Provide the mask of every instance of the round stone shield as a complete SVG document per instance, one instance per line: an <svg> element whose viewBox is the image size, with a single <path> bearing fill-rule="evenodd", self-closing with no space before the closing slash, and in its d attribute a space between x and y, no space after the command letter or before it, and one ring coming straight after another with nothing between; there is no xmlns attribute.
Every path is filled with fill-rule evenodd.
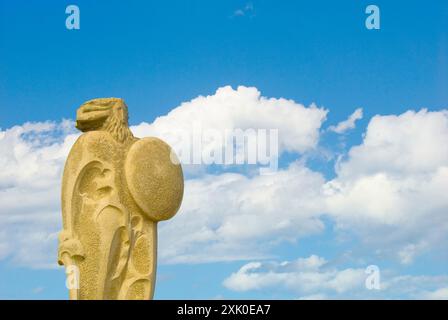
<svg viewBox="0 0 448 320"><path fill-rule="evenodd" d="M180 206L182 199L184 186L182 169L178 159L168 144L157 138L152 137L141 139L135 142L130 148L126 157L125 164L125 174L128 187L133 198L138 205L150 219L157 221L166 220L174 216Z"/></svg>

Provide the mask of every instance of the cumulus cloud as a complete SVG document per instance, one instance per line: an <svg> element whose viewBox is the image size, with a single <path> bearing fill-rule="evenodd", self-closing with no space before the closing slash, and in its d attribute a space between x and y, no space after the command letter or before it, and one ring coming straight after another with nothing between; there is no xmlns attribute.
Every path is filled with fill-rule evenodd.
<svg viewBox="0 0 448 320"><path fill-rule="evenodd" d="M256 88L240 86L236 89L227 86L218 89L213 95L205 96L200 96L173 109L167 115L159 117L151 124L143 123L132 128L137 136L155 136L164 139L177 151L185 149L184 144L189 141L185 139L185 135L190 135L197 127L204 131L211 130L217 130L227 135L234 129L279 129L279 153L287 151L302 153L316 148L319 140L319 131L323 122L326 118L327 110L320 108L313 104L309 108L290 100L282 98L264 98ZM220 142L215 139L206 139L202 144L203 150L214 149L221 146Z"/></svg>
<svg viewBox="0 0 448 320"><path fill-rule="evenodd" d="M324 181L322 175L312 171L298 163L293 163L287 169L279 171L275 175L247 177L241 174L229 173L218 175L209 175L186 181L184 199L179 213L167 223L160 223L160 259L165 262L201 262L260 258L269 256L273 247L283 241L295 241L304 236L321 232L325 227L316 214L323 210L320 200L320 188Z"/></svg>
<svg viewBox="0 0 448 320"><path fill-rule="evenodd" d="M354 129L356 121L362 119L363 115L363 110L362 108L358 108L345 120L341 122L340 122L335 126L330 126L327 130L332 131L339 134L346 132L347 130Z"/></svg>
<svg viewBox="0 0 448 320"><path fill-rule="evenodd" d="M426 249L435 245L446 245L448 241L448 200L445 195L448 188L448 111L430 112L424 109L418 112L409 111L400 115L376 116L370 121L362 144L351 148L347 157L339 162L336 169L337 177L325 185L327 209L342 229L349 229L359 234L365 243L375 246L379 253L387 255L395 255L405 264L411 263L415 257Z"/></svg>
<svg viewBox="0 0 448 320"><path fill-rule="evenodd" d="M348 159L339 163L337 169L338 175L344 178L363 175L374 174L380 172L396 175L416 174L432 172L436 169L448 165L448 147L446 140L448 133L448 110L431 112L426 109L418 111L408 111L400 115L374 116L370 121L362 144L354 147L348 152Z"/></svg>
<svg viewBox="0 0 448 320"><path fill-rule="evenodd" d="M57 231L60 226L59 200L60 196L60 179L64 162L70 148L78 135L72 131L73 123L66 120L61 122L27 123L21 126L16 126L1 132L0 139L0 201L2 205L0 209L0 258L11 257L16 264L29 267L50 267L55 266L55 256L48 254L56 252L56 245Z"/></svg>
<svg viewBox="0 0 448 320"><path fill-rule="evenodd" d="M346 298L359 299L368 298L372 299L403 298L444 299L448 291L442 285L448 281L448 276L426 276L394 275L387 271L380 273L378 290L366 288L366 280L369 275L365 273L365 268L337 268L329 264L327 260L316 255L312 255L306 258L299 258L293 261L249 262L233 273L223 281L223 286L230 290L239 292L260 291L265 291L272 295L282 293L300 299L337 299Z"/></svg>

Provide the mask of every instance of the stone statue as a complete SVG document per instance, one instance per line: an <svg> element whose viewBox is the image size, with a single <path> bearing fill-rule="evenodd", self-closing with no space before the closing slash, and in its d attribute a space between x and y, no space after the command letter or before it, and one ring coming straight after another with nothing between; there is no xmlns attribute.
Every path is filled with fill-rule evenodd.
<svg viewBox="0 0 448 320"><path fill-rule="evenodd" d="M128 110L123 100L118 98L101 98L86 102L77 111L76 127L83 132L71 149L65 165L62 184L62 205L63 229L59 236L58 263L77 272L77 285L69 288L69 299L152 299L155 285L157 240L157 222L171 218L179 209L183 195L183 173L177 157L168 145L159 139L153 137L140 139L134 137L128 126Z"/></svg>

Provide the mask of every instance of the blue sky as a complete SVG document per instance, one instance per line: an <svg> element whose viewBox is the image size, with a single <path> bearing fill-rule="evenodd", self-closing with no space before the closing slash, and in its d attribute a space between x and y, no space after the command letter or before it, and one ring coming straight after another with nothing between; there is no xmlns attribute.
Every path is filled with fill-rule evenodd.
<svg viewBox="0 0 448 320"><path fill-rule="evenodd" d="M448 107L448 5L446 1L260 1L117 1L0 1L0 129L5 130L29 122L59 121L74 118L76 109L85 101L93 98L114 96L124 98L130 110L130 124L150 123L178 106L199 96L215 95L216 89L227 86L255 87L265 97L291 99L307 107L312 103L329 111L319 130L318 148L334 155L328 159L315 152L308 155L305 166L329 179L336 177L335 164L337 157L350 158L348 151L354 146L362 144L369 123L374 115L397 115L424 108L436 113ZM390 280L396 275L448 277L448 256L437 246L413 240L417 233L403 234L403 241L420 248L418 243L424 243L422 251L411 263L400 263L386 254L378 256L368 253L387 243L364 247L358 237L369 240L373 233L353 236L351 230L340 231L341 222L330 214L322 213L322 231L275 245L265 261L290 261L315 255L325 258L328 265L336 265L339 270L376 264L383 268ZM296 298L307 294L290 290L290 285L278 284L278 290L262 286L253 290L223 284L224 280L255 258L205 263L163 263L159 265L156 298ZM66 299L63 269L35 268L18 263L14 254L9 253L2 257L0 244L0 298ZM346 119L357 108L362 108L363 116L352 130L339 134L328 131L328 127ZM364 25L366 7L371 3L381 9L381 30L367 30ZM81 30L67 30L65 9L70 3L79 6L81 14ZM382 293L342 292L348 297L411 297L402 291ZM293 152L282 154L280 167L285 170L293 160L304 155ZM424 292L447 288L446 278L440 278L433 288L421 287ZM435 171L447 165L443 153ZM448 221L448 216L438 213L434 220ZM393 233L400 226L380 225ZM3 236L9 224L0 226L0 242ZM448 212L446 201L437 207L443 212ZM430 142L433 134L439 134L441 130L428 132ZM344 260L348 252L357 258ZM433 199L423 192L422 199Z"/></svg>

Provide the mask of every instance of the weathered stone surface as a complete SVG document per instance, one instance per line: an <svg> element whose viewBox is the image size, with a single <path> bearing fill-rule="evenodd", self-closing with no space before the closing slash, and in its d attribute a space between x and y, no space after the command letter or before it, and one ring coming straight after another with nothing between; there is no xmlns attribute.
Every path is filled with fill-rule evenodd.
<svg viewBox="0 0 448 320"><path fill-rule="evenodd" d="M157 236L157 222L171 218L179 209L183 194L183 176L181 167L170 147L160 139L154 138L136 139L128 128L127 107L122 99L114 98L103 98L88 101L78 109L76 127L83 132L72 148L66 162L62 182L62 202L63 230L60 232L58 262L72 272L77 270L80 282L69 290L69 299L152 299L154 291L156 266Z"/></svg>

